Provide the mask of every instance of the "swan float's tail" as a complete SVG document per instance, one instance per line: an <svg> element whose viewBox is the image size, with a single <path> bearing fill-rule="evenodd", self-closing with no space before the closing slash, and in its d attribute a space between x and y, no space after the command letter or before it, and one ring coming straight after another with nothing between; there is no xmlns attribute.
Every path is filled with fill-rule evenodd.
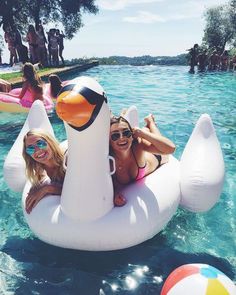
<svg viewBox="0 0 236 295"><path fill-rule="evenodd" d="M23 142L23 138L26 133L31 129L36 128L40 128L45 130L52 134L54 134L51 124L49 120L44 106L42 102L37 99L33 104L28 114L28 116L15 142L9 152L5 160L3 170L5 180L9 187L14 191L18 192L22 192L26 182L25 169L25 162L22 156Z"/></svg>
<svg viewBox="0 0 236 295"><path fill-rule="evenodd" d="M203 113L197 122L195 127L183 152L180 162L180 182L182 198L180 204L183 207L193 212L203 212L212 208L219 198L222 190L224 179L224 161L220 145L216 135L212 121L209 115Z"/></svg>

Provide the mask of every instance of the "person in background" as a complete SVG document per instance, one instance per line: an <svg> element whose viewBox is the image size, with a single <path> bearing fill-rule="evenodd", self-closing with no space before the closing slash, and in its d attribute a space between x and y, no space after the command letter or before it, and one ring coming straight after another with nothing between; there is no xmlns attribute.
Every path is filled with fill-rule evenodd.
<svg viewBox="0 0 236 295"><path fill-rule="evenodd" d="M47 40L45 36L44 30L42 24L40 24L39 23L37 32L38 38L38 55L39 63L41 63L44 67L48 65L47 56L47 50L46 46Z"/></svg>
<svg viewBox="0 0 236 295"><path fill-rule="evenodd" d="M65 36L63 32L61 32L61 34L59 29L56 30L56 35L58 39L59 51L59 56L61 59L63 66L64 66L65 62L64 64L64 59L62 54L64 49L64 40Z"/></svg>
<svg viewBox="0 0 236 295"><path fill-rule="evenodd" d="M42 25L40 24L38 27L38 32L37 30L38 38L38 56L39 62L42 66L46 66L48 65L47 54L47 50L46 46L47 40L45 36L44 30Z"/></svg>
<svg viewBox="0 0 236 295"><path fill-rule="evenodd" d="M26 203L25 205L26 211L29 215L33 209L42 199L48 195L61 195L62 187L65 175L64 156L64 152L61 148L59 144L54 137L40 129L32 129L24 136L23 143L23 157L25 161L26 165L26 174L32 185L27 197L26 198Z"/></svg>
<svg viewBox="0 0 236 295"><path fill-rule="evenodd" d="M202 50L198 55L198 59L197 57L198 63L198 71L201 72L205 72L206 70L206 69L208 62L207 50L206 49Z"/></svg>
<svg viewBox="0 0 236 295"><path fill-rule="evenodd" d="M48 36L49 50L51 57L50 56L51 61L51 65L56 66L56 67L59 66L59 59L58 52L59 48L58 39L56 35L56 29L50 29Z"/></svg>
<svg viewBox="0 0 236 295"><path fill-rule="evenodd" d="M25 63L22 70L23 72L23 84L21 92L19 95L10 94L6 94L10 96L19 98L24 106L30 106L34 101L38 99L42 101L43 101L43 84L34 67L31 63ZM31 100L25 99L24 97L27 91L29 91L30 92Z"/></svg>
<svg viewBox="0 0 236 295"><path fill-rule="evenodd" d="M15 33L14 33L9 25L5 25L7 26L3 26L5 42L8 44L8 49L10 53L10 62L9 60L10 66L12 66L19 61L18 60L16 48L15 46L16 42L16 38Z"/></svg>
<svg viewBox="0 0 236 295"><path fill-rule="evenodd" d="M66 85L67 81L61 81L61 80L58 75L54 74L51 74L50 76L49 74L50 91L50 96L55 99L56 99L63 86Z"/></svg>
<svg viewBox="0 0 236 295"><path fill-rule="evenodd" d="M197 65L198 50L199 46L198 44L194 44L193 48L189 49L188 52L189 50L190 60L190 68L189 73L195 73L194 67Z"/></svg>
<svg viewBox="0 0 236 295"><path fill-rule="evenodd" d="M26 37L26 39L29 45L30 60L32 64L34 64L38 62L38 36L36 32L35 27L31 24L30 26L29 24L28 31Z"/></svg>
<svg viewBox="0 0 236 295"><path fill-rule="evenodd" d="M16 48L19 59L19 63L20 62L24 63L29 61L28 53L28 49L22 42L22 38L20 32L15 25L14 27L13 25L13 29L15 36L15 48Z"/></svg>
<svg viewBox="0 0 236 295"><path fill-rule="evenodd" d="M0 65L2 65L2 48L0 48ZM0 45L1 47L1 43Z"/></svg>
<svg viewBox="0 0 236 295"><path fill-rule="evenodd" d="M231 62L231 67L234 72L236 69L236 55L232 57Z"/></svg>
<svg viewBox="0 0 236 295"><path fill-rule="evenodd" d="M49 32L45 32L47 33L48 45L48 63L50 67L52 64L52 58L51 45L50 40L52 32L53 29L50 29Z"/></svg>
<svg viewBox="0 0 236 295"><path fill-rule="evenodd" d="M220 57L220 69L223 71L227 71L229 68L229 55L227 50L224 50L224 51Z"/></svg>
<svg viewBox="0 0 236 295"><path fill-rule="evenodd" d="M210 56L209 61L209 63L208 70L213 71L218 70L220 66L220 56L218 54L216 49L215 48Z"/></svg>
<svg viewBox="0 0 236 295"><path fill-rule="evenodd" d="M168 161L168 155L173 153L175 150L175 146L170 140L163 136L161 134L155 123L153 115L150 115L145 118L146 127L142 129L138 128L131 128L129 122L121 116L119 117L111 117L110 128L110 155L114 157L115 161L116 171L113 176L114 194L115 194L114 201L115 206L122 206L126 204L126 200L120 192L123 187L128 184L142 179L160 167L160 166Z"/></svg>

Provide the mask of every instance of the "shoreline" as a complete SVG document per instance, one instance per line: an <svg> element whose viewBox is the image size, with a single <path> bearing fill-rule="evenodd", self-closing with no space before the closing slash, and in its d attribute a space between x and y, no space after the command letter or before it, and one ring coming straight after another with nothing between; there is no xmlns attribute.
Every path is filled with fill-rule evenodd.
<svg viewBox="0 0 236 295"><path fill-rule="evenodd" d="M40 78L44 81L47 79L50 74L65 75L63 74L77 72L86 71L86 70L99 65L99 61L97 60L93 60L89 62L84 64L78 64L71 66L67 66L59 68L54 68L45 72L41 73L42 74L39 73ZM21 87L23 83L21 77L16 78L10 79L7 81L10 82L13 88Z"/></svg>

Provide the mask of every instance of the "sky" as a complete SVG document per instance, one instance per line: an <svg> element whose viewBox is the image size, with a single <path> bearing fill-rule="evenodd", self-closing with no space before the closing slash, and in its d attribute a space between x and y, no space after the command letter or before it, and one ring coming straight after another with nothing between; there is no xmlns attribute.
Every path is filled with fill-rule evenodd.
<svg viewBox="0 0 236 295"><path fill-rule="evenodd" d="M185 52L196 43L201 44L205 23L203 15L206 8L227 3L229 1L223 0L98 0L94 3L99 6L99 14L82 14L83 26L72 40L65 40L65 49L63 54L66 59L78 58L105 57L114 55L135 56L147 55L156 56L174 56ZM6 63L9 58L9 54L5 47L3 58Z"/></svg>

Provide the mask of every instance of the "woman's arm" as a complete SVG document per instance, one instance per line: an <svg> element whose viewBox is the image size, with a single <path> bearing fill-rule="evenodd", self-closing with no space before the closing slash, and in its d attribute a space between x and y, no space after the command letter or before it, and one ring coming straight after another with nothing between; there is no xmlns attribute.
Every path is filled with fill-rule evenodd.
<svg viewBox="0 0 236 295"><path fill-rule="evenodd" d="M28 82L24 82L21 92L19 95L19 99L22 99L24 96L28 88L29 87Z"/></svg>
<svg viewBox="0 0 236 295"><path fill-rule="evenodd" d="M29 192L27 197L26 198L25 209L26 207L26 212L29 214L32 210L39 202L42 199L48 195L60 195L62 190L62 186L54 184L46 184L48 185L44 185L38 188L32 188Z"/></svg>
<svg viewBox="0 0 236 295"><path fill-rule="evenodd" d="M138 128L133 128L133 134L134 138L140 138L140 142L139 143L143 149L143 150L156 154L172 154L175 150L175 146L173 142L160 134L157 134L149 132L149 131ZM151 144L147 144L145 141L149 142Z"/></svg>

